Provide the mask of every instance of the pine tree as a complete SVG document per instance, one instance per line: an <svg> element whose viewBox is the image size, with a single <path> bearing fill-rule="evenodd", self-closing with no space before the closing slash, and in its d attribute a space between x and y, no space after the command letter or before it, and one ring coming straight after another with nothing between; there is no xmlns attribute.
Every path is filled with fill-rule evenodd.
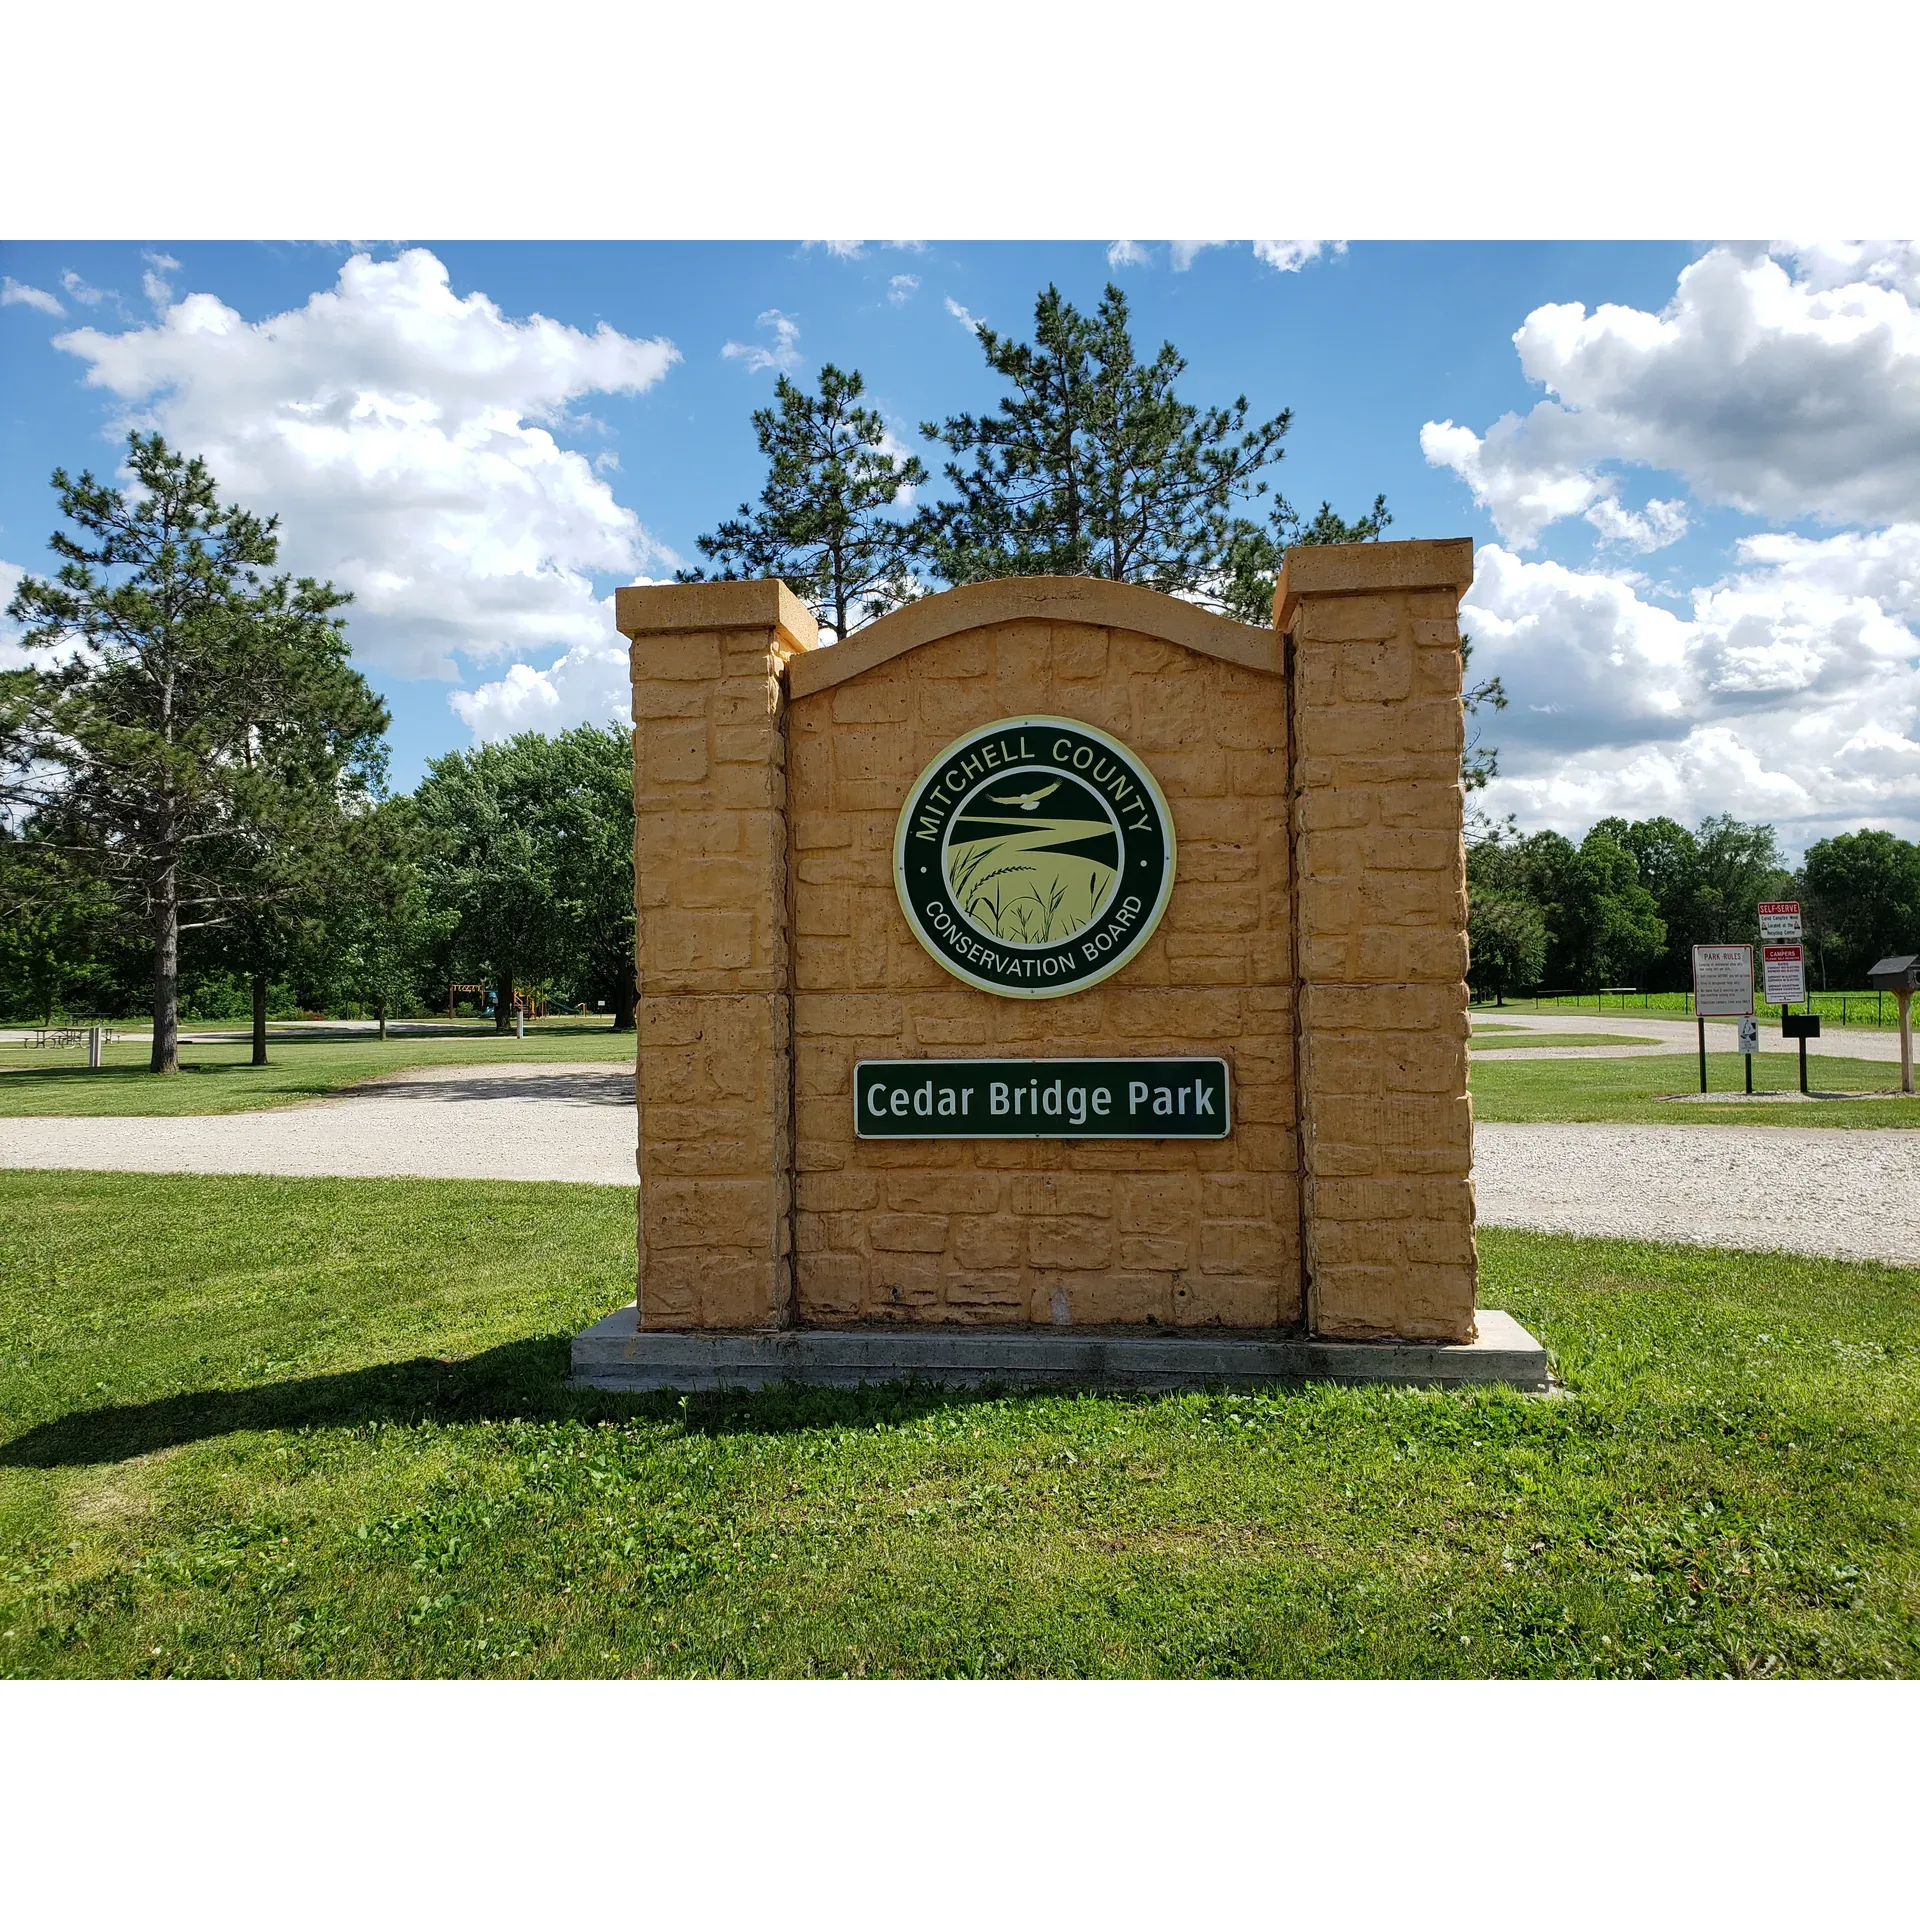
<svg viewBox="0 0 1920 1920"><path fill-rule="evenodd" d="M9 605L27 647L54 650L52 661L0 675L0 798L34 820L41 845L86 864L110 883L124 910L144 921L153 949L153 1071L177 1071L180 936L234 925L241 914L264 911L296 857L293 837L355 792L377 787L386 710L351 666L338 610L349 598L321 581L264 576L278 556L277 522L222 503L205 463L172 452L159 435L130 434L127 448L133 486L125 493L57 468L52 479L63 512L82 537L58 530L50 543L62 562L54 579L27 577Z"/></svg>
<svg viewBox="0 0 1920 1920"><path fill-rule="evenodd" d="M1370 510L1351 522L1340 517L1324 499L1314 519L1306 522L1284 498L1277 496L1265 527L1239 517L1229 525L1224 553L1224 561L1214 598L1219 611L1253 626L1271 626L1277 577L1287 549L1293 546L1341 545L1376 541L1392 520L1384 494L1378 494Z"/></svg>
<svg viewBox="0 0 1920 1920"><path fill-rule="evenodd" d="M1261 474L1280 459L1291 412L1250 425L1247 399L1203 411L1179 399L1173 388L1187 364L1169 342L1148 362L1135 355L1124 293L1110 283L1092 317L1082 314L1051 285L1037 299L1032 344L980 327L978 336L989 367L1012 386L994 414L959 414L921 430L957 455L943 469L958 498L921 513L922 532L936 571L955 583L1016 574L1085 574L1217 601L1235 528L1234 505L1268 491Z"/></svg>
<svg viewBox="0 0 1920 1920"><path fill-rule="evenodd" d="M865 387L859 372L844 372L830 363L822 367L818 394L810 395L783 374L775 387L776 406L755 410L753 421L759 449L770 465L757 510L743 502L737 516L697 541L700 551L716 568L681 570L679 581L781 578L836 637L915 596L913 565L917 549L912 523L898 512L913 489L925 483L928 474L917 456L897 451L879 413L861 403Z"/></svg>

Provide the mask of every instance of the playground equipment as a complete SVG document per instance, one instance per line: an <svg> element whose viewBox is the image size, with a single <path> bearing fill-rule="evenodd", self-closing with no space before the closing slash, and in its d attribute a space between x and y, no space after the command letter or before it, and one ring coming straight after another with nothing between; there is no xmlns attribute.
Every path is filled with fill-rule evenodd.
<svg viewBox="0 0 1920 1920"><path fill-rule="evenodd" d="M450 985L448 996L448 1014L450 1018L455 1014L457 998L470 998L476 1001L481 1012L492 1011L496 990L484 983L455 983ZM545 991L533 989L516 989L512 1003L516 1013L524 1017L541 1017L548 1011L549 999Z"/></svg>

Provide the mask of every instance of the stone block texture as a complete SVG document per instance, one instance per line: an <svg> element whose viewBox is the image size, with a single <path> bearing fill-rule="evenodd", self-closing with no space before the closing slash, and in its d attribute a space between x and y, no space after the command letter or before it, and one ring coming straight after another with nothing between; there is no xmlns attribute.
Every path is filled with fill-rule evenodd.
<svg viewBox="0 0 1920 1920"><path fill-rule="evenodd" d="M787 720L794 890L795 1316L801 1322L1287 1327L1302 1316L1284 681L1278 675L1204 655L1168 639L1084 621L1008 618L935 639L792 703ZM913 777L957 734L1024 713L1053 713L1090 723L1124 740L1151 768L1169 799L1179 853L1173 900L1147 949L1111 980L1071 997L1027 1002L983 994L943 971L915 939L895 895L891 856L898 811ZM1233 1133L1222 1142L856 1141L851 1076L857 1058L1187 1054L1227 1057L1234 1091Z"/></svg>
<svg viewBox="0 0 1920 1920"><path fill-rule="evenodd" d="M1468 542L1315 550L1281 579L1277 639L1108 582L1012 581L958 590L822 652L805 611L775 582L622 590L617 613L633 662L641 1202L639 1324L646 1329L895 1324L1209 1327L1470 1339L1474 1286L1466 1045L1457 594L1471 574ZM1023 1002L980 993L942 970L913 937L895 895L890 856L898 811L914 775L960 732L1036 711L1066 715L1116 734L1150 766L1169 800L1179 848L1176 888L1157 933L1134 962L1100 986L1060 999ZM1220 1142L855 1141L851 1071L860 1057L1222 1054L1233 1076L1233 1131Z"/></svg>
<svg viewBox="0 0 1920 1920"><path fill-rule="evenodd" d="M615 611L631 645L634 724L639 1219L637 1301L641 1326L654 1329L781 1326L790 1318L792 1221L790 923L783 671L791 655L818 642L812 618L778 582L621 590Z"/></svg>
<svg viewBox="0 0 1920 1920"><path fill-rule="evenodd" d="M1457 601L1472 575L1470 543L1458 541L1299 551L1290 557L1275 600L1288 654L1292 748L1292 836L1298 874L1297 955L1299 1102L1308 1323L1330 1337L1471 1338L1477 1279L1471 1175L1472 1126L1467 1081L1466 901L1460 774L1463 726Z"/></svg>

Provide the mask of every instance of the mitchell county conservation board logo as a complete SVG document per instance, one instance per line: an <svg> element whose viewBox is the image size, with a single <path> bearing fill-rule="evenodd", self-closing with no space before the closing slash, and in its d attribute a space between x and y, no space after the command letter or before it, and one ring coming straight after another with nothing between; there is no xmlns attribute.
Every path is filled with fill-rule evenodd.
<svg viewBox="0 0 1920 1920"><path fill-rule="evenodd" d="M1175 870L1175 840L1165 798L1147 768L1117 740L1088 725L1056 716L1023 716L982 727L953 742L920 773L902 809L895 836L895 879L901 904L919 940L946 970L990 993L1011 997L1055 997L1085 989L1113 974L1145 946L1170 898Z"/></svg>

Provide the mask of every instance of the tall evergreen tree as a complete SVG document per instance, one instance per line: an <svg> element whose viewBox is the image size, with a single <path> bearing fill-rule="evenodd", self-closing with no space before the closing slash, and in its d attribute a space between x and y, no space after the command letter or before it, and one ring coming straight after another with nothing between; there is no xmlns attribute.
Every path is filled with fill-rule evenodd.
<svg viewBox="0 0 1920 1920"><path fill-rule="evenodd" d="M1148 362L1134 352L1125 295L1109 283L1093 316L1083 315L1051 285L1037 298L1032 344L980 327L977 334L988 365L1011 389L990 415L957 414L921 430L956 456L943 467L957 498L922 512L920 524L934 568L951 583L1024 574L1084 574L1217 600L1226 580L1236 504L1267 492L1263 473L1280 459L1291 412L1250 424L1246 398L1203 411L1177 398L1173 386L1187 365L1169 342Z"/></svg>
<svg viewBox="0 0 1920 1920"><path fill-rule="evenodd" d="M1221 611L1250 625L1271 626L1278 573L1288 547L1353 544L1376 541L1392 520L1384 494L1379 494L1368 511L1352 521L1345 520L1324 500L1313 520L1306 520L1282 497L1276 497L1265 526L1237 517L1228 527L1223 569L1217 595Z"/></svg>
<svg viewBox="0 0 1920 1920"><path fill-rule="evenodd" d="M776 406L755 410L752 424L769 472L757 509L743 502L736 516L696 542L715 570L689 569L675 575L682 582L780 577L836 637L914 596L913 563L918 546L912 523L899 512L912 489L926 483L927 471L917 456L896 450L879 413L865 404L862 376L824 364L817 394L810 394L782 374L775 389Z"/></svg>
<svg viewBox="0 0 1920 1920"><path fill-rule="evenodd" d="M337 610L349 599L323 582L264 575L278 557L277 522L222 503L205 463L171 451L159 435L131 434L127 450L133 485L125 493L57 468L52 479L63 513L80 535L56 531L57 576L23 580L9 607L28 647L54 651L50 662L0 676L0 796L34 818L46 847L87 864L109 882L125 910L143 919L153 946L153 1071L177 1071L180 936L234 923L288 858L291 822L312 819L304 809L377 784L385 710L351 666Z"/></svg>

